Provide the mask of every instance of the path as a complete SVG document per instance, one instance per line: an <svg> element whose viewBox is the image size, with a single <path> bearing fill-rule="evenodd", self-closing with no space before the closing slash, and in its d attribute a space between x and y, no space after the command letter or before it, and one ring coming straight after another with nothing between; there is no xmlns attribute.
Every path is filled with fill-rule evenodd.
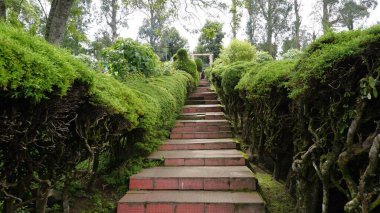
<svg viewBox="0 0 380 213"><path fill-rule="evenodd" d="M210 89L207 81L202 80L199 87L188 99L181 115L170 135L171 139L161 146L159 151L151 154L150 159L164 159L164 166L146 169L130 178L130 190L118 203L118 213L170 213L174 212L179 213L259 213L265 212L262 199L255 190L257 184L252 172L245 165L245 160L241 152L236 149L236 144L232 136L229 123L226 119L216 95Z"/></svg>

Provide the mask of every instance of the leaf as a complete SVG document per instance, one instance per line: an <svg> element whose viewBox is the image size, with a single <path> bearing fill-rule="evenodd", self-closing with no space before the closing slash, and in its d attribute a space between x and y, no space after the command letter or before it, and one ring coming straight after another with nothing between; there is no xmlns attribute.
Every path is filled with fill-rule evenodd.
<svg viewBox="0 0 380 213"><path fill-rule="evenodd" d="M373 94L376 99L378 96L378 92L376 88L373 88Z"/></svg>
<svg viewBox="0 0 380 213"><path fill-rule="evenodd" d="M374 89L376 86L376 81L371 75L369 78L369 83L370 87Z"/></svg>

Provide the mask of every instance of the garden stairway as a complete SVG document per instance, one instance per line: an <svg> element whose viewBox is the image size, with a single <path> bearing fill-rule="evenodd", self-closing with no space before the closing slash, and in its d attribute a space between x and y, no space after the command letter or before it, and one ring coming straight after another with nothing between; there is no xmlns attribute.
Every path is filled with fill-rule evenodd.
<svg viewBox="0 0 380 213"><path fill-rule="evenodd" d="M257 182L249 168L245 166L245 160L242 153L236 149L236 143L233 139L229 124L224 115L222 106L218 100L216 94L210 90L208 82L203 79L196 91L188 98L179 119L171 132L170 139L148 158L153 159L164 159L164 166L146 169L135 175L131 176L129 186L130 190L118 203L118 213L211 213L265 213L264 203L259 194L255 191Z"/></svg>

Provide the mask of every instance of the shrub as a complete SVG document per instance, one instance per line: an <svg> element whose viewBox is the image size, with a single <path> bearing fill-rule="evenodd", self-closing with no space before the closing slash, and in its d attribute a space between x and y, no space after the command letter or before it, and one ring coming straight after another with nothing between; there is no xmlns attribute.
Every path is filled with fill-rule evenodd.
<svg viewBox="0 0 380 213"><path fill-rule="evenodd" d="M271 61L274 60L273 58L268 52L264 51L258 51L256 54L256 60L258 63L262 63L267 61Z"/></svg>
<svg viewBox="0 0 380 213"><path fill-rule="evenodd" d="M179 70L182 70L188 73L193 77L195 81L195 85L194 86L198 85L199 81L199 74L197 71L197 66L195 62L193 60L189 59L187 51L184 49L179 49L174 57L174 67Z"/></svg>
<svg viewBox="0 0 380 213"><path fill-rule="evenodd" d="M254 61L256 58L256 48L248 42L244 41L240 41L236 39L233 39L229 45L229 46L222 50L220 56L220 57L225 64L229 64L240 61Z"/></svg>
<svg viewBox="0 0 380 213"><path fill-rule="evenodd" d="M301 50L295 49L289 49L289 50L281 55L282 58L285 59L296 59L300 58L303 52Z"/></svg>
<svg viewBox="0 0 380 213"><path fill-rule="evenodd" d="M197 71L200 72L202 72L204 64L202 60L200 58L196 58L195 61L197 67Z"/></svg>
<svg viewBox="0 0 380 213"><path fill-rule="evenodd" d="M42 39L34 37L19 29L12 28L5 24L0 24L0 173L1 191L0 198L10 213L25 207L28 212L35 212L32 206L37 206L39 212L43 211L50 190L58 185L68 186L80 178L83 186L91 186L93 178L100 176L104 172L109 172L124 163L128 164L131 159L144 157L157 147L168 134L173 123L184 102L192 77L187 73L179 71L152 78L126 78L124 83L109 75L105 75L91 70L83 63L65 51L47 43ZM107 160L100 171L100 157ZM82 174L89 178L77 177Z"/></svg>
<svg viewBox="0 0 380 213"><path fill-rule="evenodd" d="M157 56L149 45L144 45L137 42L131 39L123 39L117 41L114 45L109 48L105 50L103 54L105 59L103 63L108 72L120 80L125 80L129 73L142 72L146 77L157 75L158 71L159 60Z"/></svg>

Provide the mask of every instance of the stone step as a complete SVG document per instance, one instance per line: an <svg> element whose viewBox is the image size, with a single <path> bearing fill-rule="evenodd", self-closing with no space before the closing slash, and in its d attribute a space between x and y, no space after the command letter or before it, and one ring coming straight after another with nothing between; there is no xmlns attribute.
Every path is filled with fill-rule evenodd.
<svg viewBox="0 0 380 213"><path fill-rule="evenodd" d="M220 101L218 100L188 100L184 103L187 105L202 105L207 104L205 105L210 104L220 104Z"/></svg>
<svg viewBox="0 0 380 213"><path fill-rule="evenodd" d="M210 132L227 131L231 131L231 130L230 126L224 125L226 126L218 125L209 125L207 126L192 126L176 127L171 130L171 132L172 134L177 133L189 133L202 132L202 133L206 132Z"/></svg>
<svg viewBox="0 0 380 213"><path fill-rule="evenodd" d="M265 213L265 205L261 196L256 192L234 192L212 191L181 191L160 190L156 191L129 191L122 199L118 201L118 213L131 213L135 212L142 213L156 213L160 212L167 213Z"/></svg>
<svg viewBox="0 0 380 213"><path fill-rule="evenodd" d="M227 120L177 120L175 127L194 126L229 126L229 121Z"/></svg>
<svg viewBox="0 0 380 213"><path fill-rule="evenodd" d="M189 96L192 97L202 97L207 100L216 100L217 98L217 94L214 92L202 92L198 93L193 93Z"/></svg>
<svg viewBox="0 0 380 213"><path fill-rule="evenodd" d="M210 89L212 88L206 87L201 87L197 88L194 92L196 93L203 92L214 92Z"/></svg>
<svg viewBox="0 0 380 213"><path fill-rule="evenodd" d="M209 104L207 105L185 105L182 110L182 113L195 113L212 112L222 112L223 106L219 104Z"/></svg>
<svg viewBox="0 0 380 213"><path fill-rule="evenodd" d="M155 152L148 157L148 159L157 160L164 159L164 165L167 166L245 166L245 160L241 152L235 149L226 149L224 150L185 150L163 151L159 151Z"/></svg>
<svg viewBox="0 0 380 213"><path fill-rule="evenodd" d="M225 120L226 118L225 114L222 112L206 112L202 113L182 113L179 117L180 120Z"/></svg>
<svg viewBox="0 0 380 213"><path fill-rule="evenodd" d="M231 138L232 136L232 132L230 131L218 131L216 132L189 132L171 133L170 135L170 139L207 139L226 138Z"/></svg>
<svg viewBox="0 0 380 213"><path fill-rule="evenodd" d="M236 149L236 142L231 138L226 138L222 139L181 139L167 140L165 144L161 145L159 150L163 150L161 151L168 150L208 150L215 149L213 150L220 149Z"/></svg>
<svg viewBox="0 0 380 213"><path fill-rule="evenodd" d="M180 167L157 167L145 169L139 173L130 177L130 181L129 188L135 190L145 189L148 190L220 190L256 190L256 180L251 171L245 166L182 166Z"/></svg>

